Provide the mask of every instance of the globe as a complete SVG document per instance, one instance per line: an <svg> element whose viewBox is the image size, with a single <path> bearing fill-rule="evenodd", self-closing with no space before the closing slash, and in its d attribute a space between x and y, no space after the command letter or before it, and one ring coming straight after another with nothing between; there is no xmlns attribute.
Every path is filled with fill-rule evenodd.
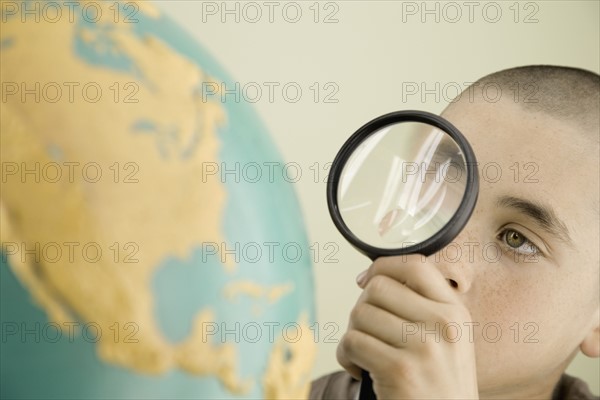
<svg viewBox="0 0 600 400"><path fill-rule="evenodd" d="M1 127L2 187L0 201L2 247L0 270L1 309L0 394L2 398L170 398L306 398L315 351L313 286L310 253L299 207L287 167L252 107L234 96L222 96L236 84L212 56L150 2L49 2L3 2L0 44L2 92Z"/></svg>

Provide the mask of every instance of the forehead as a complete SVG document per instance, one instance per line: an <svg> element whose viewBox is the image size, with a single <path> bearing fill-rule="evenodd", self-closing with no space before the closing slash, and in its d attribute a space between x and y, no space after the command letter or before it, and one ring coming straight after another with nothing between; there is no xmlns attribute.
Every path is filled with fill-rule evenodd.
<svg viewBox="0 0 600 400"><path fill-rule="evenodd" d="M568 227L580 231L582 225L590 226L590 217L597 221L598 187L598 148L588 139L591 135L583 135L574 124L561 121L542 113L535 113L524 110L517 104L510 101L491 103L483 101L457 103L450 107L443 115L466 136L473 148L479 164L481 195L482 200L493 201L500 196L514 196L551 205Z"/></svg>
<svg viewBox="0 0 600 400"><path fill-rule="evenodd" d="M526 111L510 101L494 103L480 102L463 103L446 111L443 116L458 127L471 144L482 168L493 169L492 165L497 164L502 167L502 174L515 173L516 163L533 165L538 171L529 175L536 175L538 183L532 190L545 190L547 185L562 181L567 177L576 184L583 173L598 174L598 147L585 135L574 124L557 119L543 113ZM517 183L523 179L511 179Z"/></svg>

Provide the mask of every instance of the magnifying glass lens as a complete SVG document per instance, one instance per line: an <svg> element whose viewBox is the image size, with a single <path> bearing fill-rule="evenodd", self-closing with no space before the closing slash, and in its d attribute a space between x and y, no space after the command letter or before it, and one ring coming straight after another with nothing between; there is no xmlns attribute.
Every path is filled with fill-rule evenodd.
<svg viewBox="0 0 600 400"><path fill-rule="evenodd" d="M397 249L415 245L431 238L443 228L457 212L467 189L467 176L466 161L460 147L448 133L434 126L419 122L406 121L386 126L372 133L352 151L341 172L337 188L337 198L340 215L347 227L360 241L374 247L384 249Z"/></svg>

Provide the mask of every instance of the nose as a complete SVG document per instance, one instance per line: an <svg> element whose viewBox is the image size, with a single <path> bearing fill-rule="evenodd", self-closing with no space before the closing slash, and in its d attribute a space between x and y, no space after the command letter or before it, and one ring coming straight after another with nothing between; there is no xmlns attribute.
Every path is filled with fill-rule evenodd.
<svg viewBox="0 0 600 400"><path fill-rule="evenodd" d="M474 261L472 255L468 248L459 244L461 243L455 240L444 248L427 258L434 262L450 286L459 293L465 293L469 291L471 287L473 276L473 267Z"/></svg>
<svg viewBox="0 0 600 400"><path fill-rule="evenodd" d="M447 281L452 288L457 289L458 289L458 284L455 280L450 278L446 278Z"/></svg>

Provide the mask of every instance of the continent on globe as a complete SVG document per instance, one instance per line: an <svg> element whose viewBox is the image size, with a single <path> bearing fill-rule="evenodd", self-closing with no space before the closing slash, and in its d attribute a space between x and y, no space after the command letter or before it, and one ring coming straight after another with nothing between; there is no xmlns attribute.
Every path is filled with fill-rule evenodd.
<svg viewBox="0 0 600 400"><path fill-rule="evenodd" d="M2 95L0 129L2 140L2 191L0 195L2 350L0 354L0 397L21 398L69 397L74 398L226 398L306 398L316 348L310 327L314 317L313 285L310 258L306 250L295 263L285 259L234 262L203 253L204 243L234 243L293 242L308 250L300 209L290 184L281 178L268 182L237 182L199 179L205 163L243 163L281 160L263 125L248 104L202 98L202 82L229 82L230 78L209 54L150 2L83 2L78 3L100 8L94 21L81 14L51 22L24 18L20 10L3 8L0 44ZM48 1L13 2L28 10L43 9ZM115 9L127 12L136 21L114 21ZM292 325L299 334L291 341L286 329ZM260 329L259 335L248 336L251 329Z"/></svg>

